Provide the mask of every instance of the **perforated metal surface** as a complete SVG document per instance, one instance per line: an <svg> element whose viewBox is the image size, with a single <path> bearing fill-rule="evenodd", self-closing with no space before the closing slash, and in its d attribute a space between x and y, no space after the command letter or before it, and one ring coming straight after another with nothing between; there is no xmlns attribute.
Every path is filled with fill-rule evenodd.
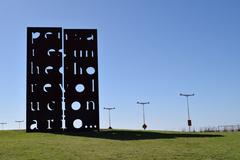
<svg viewBox="0 0 240 160"><path fill-rule="evenodd" d="M98 76L97 43L97 30L91 29L65 29L62 35L62 28L49 28L29 27L27 30L27 127L27 132L73 132L95 130L99 130L99 110L98 87ZM64 50L64 59L62 56Z"/></svg>

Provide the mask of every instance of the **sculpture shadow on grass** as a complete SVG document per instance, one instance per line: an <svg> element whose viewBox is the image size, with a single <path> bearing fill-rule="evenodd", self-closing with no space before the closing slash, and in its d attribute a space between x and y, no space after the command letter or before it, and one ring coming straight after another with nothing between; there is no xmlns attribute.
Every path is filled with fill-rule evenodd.
<svg viewBox="0 0 240 160"><path fill-rule="evenodd" d="M99 132L92 132L72 133L62 133L65 135L76 136L94 138L104 139L119 140L123 140L121 141L130 140L142 140L161 139L166 139L185 138L206 138L223 137L223 135L214 134L198 133L187 133L175 132L177 133L172 132L168 132L150 131L144 131L124 130L102 130Z"/></svg>

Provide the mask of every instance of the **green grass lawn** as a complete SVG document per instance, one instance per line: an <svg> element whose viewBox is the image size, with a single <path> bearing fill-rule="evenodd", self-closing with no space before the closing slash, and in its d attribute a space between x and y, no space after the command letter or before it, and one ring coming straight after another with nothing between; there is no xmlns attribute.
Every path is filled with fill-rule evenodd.
<svg viewBox="0 0 240 160"><path fill-rule="evenodd" d="M0 160L79 160L99 160L97 159L107 160L120 159L125 160L129 159L133 160L137 159L146 160L150 159L171 160L240 160L240 132L230 133L191 133L191 134L179 132L146 131L122 130L114 130L110 131L104 130L99 133L84 133L76 135L67 134L69 135L41 133L27 133L24 131L0 131Z"/></svg>

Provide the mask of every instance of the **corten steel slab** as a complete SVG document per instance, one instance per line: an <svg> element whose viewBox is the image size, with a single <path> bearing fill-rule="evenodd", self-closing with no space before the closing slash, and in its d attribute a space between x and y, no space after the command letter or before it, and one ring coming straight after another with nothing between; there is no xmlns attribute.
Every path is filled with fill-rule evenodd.
<svg viewBox="0 0 240 160"><path fill-rule="evenodd" d="M64 83L66 88L65 95L66 108L65 113L65 117L67 130L73 132L79 130L99 130L99 110L98 87L98 70L97 37L97 30L93 29L64 29L64 51L65 55L64 60L64 72L65 76ZM74 125L78 121L79 125ZM74 111L74 106L76 107Z"/></svg>
<svg viewBox="0 0 240 160"><path fill-rule="evenodd" d="M62 65L62 53L58 51L62 49L62 28L27 28L27 132L35 131L50 132L55 131L59 131L61 127L61 115L62 111L61 107L62 93L60 86L62 79L62 75L59 71L59 69Z"/></svg>
<svg viewBox="0 0 240 160"><path fill-rule="evenodd" d="M98 72L97 49L97 31L90 29L65 29L62 35L62 28L51 28L29 27L27 30L27 127L27 132L75 132L82 131L99 130L99 110L98 87ZM63 65L63 59L62 48L64 48L64 69L60 69ZM63 36L65 40L61 40Z"/></svg>

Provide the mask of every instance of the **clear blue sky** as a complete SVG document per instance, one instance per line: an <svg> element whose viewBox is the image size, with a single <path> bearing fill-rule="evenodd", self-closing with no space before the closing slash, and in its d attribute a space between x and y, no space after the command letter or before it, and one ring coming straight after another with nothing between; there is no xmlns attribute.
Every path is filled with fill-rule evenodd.
<svg viewBox="0 0 240 160"><path fill-rule="evenodd" d="M100 114L101 128L107 128L107 112L102 107L117 107L112 113L113 128L119 128L140 129L142 124L142 109L135 101L150 101L151 104L146 106L146 119L149 129L180 130L186 127L187 111L185 98L179 96L179 92L196 93L195 97L190 97L190 113L195 127L210 126L225 124L240 124L240 17L240 1L236 0L128 0L111 0L50 0L33 1L5 0L0 2L0 77L0 121L8 122L7 128L18 128L14 120L25 120L26 80L26 27L31 26L75 28L98 28L100 99Z"/></svg>

